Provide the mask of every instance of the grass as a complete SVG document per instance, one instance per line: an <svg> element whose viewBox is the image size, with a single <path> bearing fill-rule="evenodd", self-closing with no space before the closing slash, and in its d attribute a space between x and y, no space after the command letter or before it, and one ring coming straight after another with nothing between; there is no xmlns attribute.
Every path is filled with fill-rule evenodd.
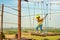
<svg viewBox="0 0 60 40"><path fill-rule="evenodd" d="M56 40L60 38L59 34L58 36L48 36L44 37L38 36L29 35L28 32L31 32L36 30L26 29L24 30L22 30L22 34L24 35L21 36L25 36L38 40L48 39L51 40ZM6 35L8 32L9 36L11 34L16 34L18 32L17 29L5 29L4 32ZM48 29L49 32L60 33L60 29ZM25 33L26 32L28 34L23 34L23 31Z"/></svg>
<svg viewBox="0 0 60 40"><path fill-rule="evenodd" d="M48 36L44 37L40 36L35 36L26 34L22 35L25 36L38 40L48 39L51 40L56 40L60 38L59 34L58 36Z"/></svg>
<svg viewBox="0 0 60 40"><path fill-rule="evenodd" d="M60 37L60 35L56 36L45 36L47 37L36 36L30 35L31 38L38 40L48 39L49 40L58 40ZM60 33L60 29L47 29L48 32L59 33ZM26 31L29 32L34 31L36 31L31 29L29 30L28 28L28 31L27 30L26 28L26 30L22 30L24 33ZM26 35L24 36L28 36L28 37L30 36Z"/></svg>
<svg viewBox="0 0 60 40"><path fill-rule="evenodd" d="M23 36L25 36L38 40L48 39L51 40L56 40L60 38L59 34L58 36L48 36L44 37L40 36L36 36L27 34L23 34L22 32Z"/></svg>
<svg viewBox="0 0 60 40"><path fill-rule="evenodd" d="M60 36L48 36L44 37L38 36L33 36L31 37L37 40L49 39L50 40L58 40L56 39L60 38Z"/></svg>

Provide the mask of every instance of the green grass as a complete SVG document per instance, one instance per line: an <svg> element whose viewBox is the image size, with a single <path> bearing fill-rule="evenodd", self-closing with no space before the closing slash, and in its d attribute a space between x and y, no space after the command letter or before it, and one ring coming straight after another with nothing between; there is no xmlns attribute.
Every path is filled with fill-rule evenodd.
<svg viewBox="0 0 60 40"><path fill-rule="evenodd" d="M16 34L18 32L17 29L5 29L3 30L4 34Z"/></svg>
<svg viewBox="0 0 60 40"><path fill-rule="evenodd" d="M32 36L32 38L38 40L42 40L46 38L47 39L52 40L56 40L60 38L60 36L48 36L44 37L38 36Z"/></svg>
<svg viewBox="0 0 60 40"><path fill-rule="evenodd" d="M49 40L58 40L60 37L60 35L56 36L45 36L47 37L35 36L31 35L31 38L38 40L48 39ZM59 33L60 33L60 29L47 29L48 32ZM21 31L23 31L23 32L27 31L28 32L32 32L36 30L27 29L29 30L26 29ZM27 34L26 36L28 36ZM46 31L46 30L45 29L45 31Z"/></svg>
<svg viewBox="0 0 60 40"><path fill-rule="evenodd" d="M38 40L42 40L46 38L50 40L58 40L56 39L60 38L60 36L45 36L47 37L35 36L31 35L31 38ZM10 34L16 34L18 32L17 29L4 29L4 33L7 34L7 33ZM48 29L49 32L60 33L60 29ZM32 32L36 30L26 29L25 29L21 31L24 32ZM28 36L27 34L26 36Z"/></svg>

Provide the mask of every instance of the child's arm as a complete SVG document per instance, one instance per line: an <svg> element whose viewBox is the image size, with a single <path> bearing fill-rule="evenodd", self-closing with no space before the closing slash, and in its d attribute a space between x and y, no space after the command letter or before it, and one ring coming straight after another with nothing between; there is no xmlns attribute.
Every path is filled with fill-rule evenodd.
<svg viewBox="0 0 60 40"><path fill-rule="evenodd" d="M43 19L47 19L46 18L48 14L47 13Z"/></svg>

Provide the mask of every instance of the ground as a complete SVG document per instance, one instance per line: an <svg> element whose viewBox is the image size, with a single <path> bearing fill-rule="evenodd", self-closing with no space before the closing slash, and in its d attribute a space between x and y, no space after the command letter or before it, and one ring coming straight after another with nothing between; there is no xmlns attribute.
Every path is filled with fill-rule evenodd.
<svg viewBox="0 0 60 40"><path fill-rule="evenodd" d="M42 40L46 38L47 39L52 40L56 40L60 38L60 36L59 35L55 36L48 36L44 37L40 36L34 36L30 34L30 32L27 33L23 32L22 33L22 37L30 38L38 40ZM7 39L8 38L15 38L15 34L11 35L13 34L9 35L5 35Z"/></svg>
<svg viewBox="0 0 60 40"><path fill-rule="evenodd" d="M25 29L21 31L21 36L23 37L30 38L38 40L42 40L46 38L47 39L52 40L56 40L60 38L60 35L54 36L45 36L47 37L37 36L31 35L31 32L34 32L35 34L35 30L27 29ZM16 32L17 34L17 29L5 29L4 32L6 38L15 38ZM60 29L50 29L47 31L50 33L54 32L52 33L60 33ZM51 32L49 32L49 31L50 31Z"/></svg>
<svg viewBox="0 0 60 40"><path fill-rule="evenodd" d="M59 35L55 36L48 36L44 37L40 36L34 36L29 34L31 33L25 34L27 33L22 33L22 36L30 37L37 40L41 40L46 38L50 40L56 40L60 38L60 36Z"/></svg>

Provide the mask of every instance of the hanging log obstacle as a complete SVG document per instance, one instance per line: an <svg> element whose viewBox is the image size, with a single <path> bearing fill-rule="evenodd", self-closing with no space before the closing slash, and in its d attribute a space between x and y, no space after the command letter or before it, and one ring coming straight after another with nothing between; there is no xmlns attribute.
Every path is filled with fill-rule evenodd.
<svg viewBox="0 0 60 40"><path fill-rule="evenodd" d="M49 36L53 36L60 35L60 33L43 33L45 34L40 33L36 33L32 32L31 35L40 36L44 37Z"/></svg>
<svg viewBox="0 0 60 40"><path fill-rule="evenodd" d="M39 36L46 37L46 34L37 33L33 33L32 31L31 35Z"/></svg>

